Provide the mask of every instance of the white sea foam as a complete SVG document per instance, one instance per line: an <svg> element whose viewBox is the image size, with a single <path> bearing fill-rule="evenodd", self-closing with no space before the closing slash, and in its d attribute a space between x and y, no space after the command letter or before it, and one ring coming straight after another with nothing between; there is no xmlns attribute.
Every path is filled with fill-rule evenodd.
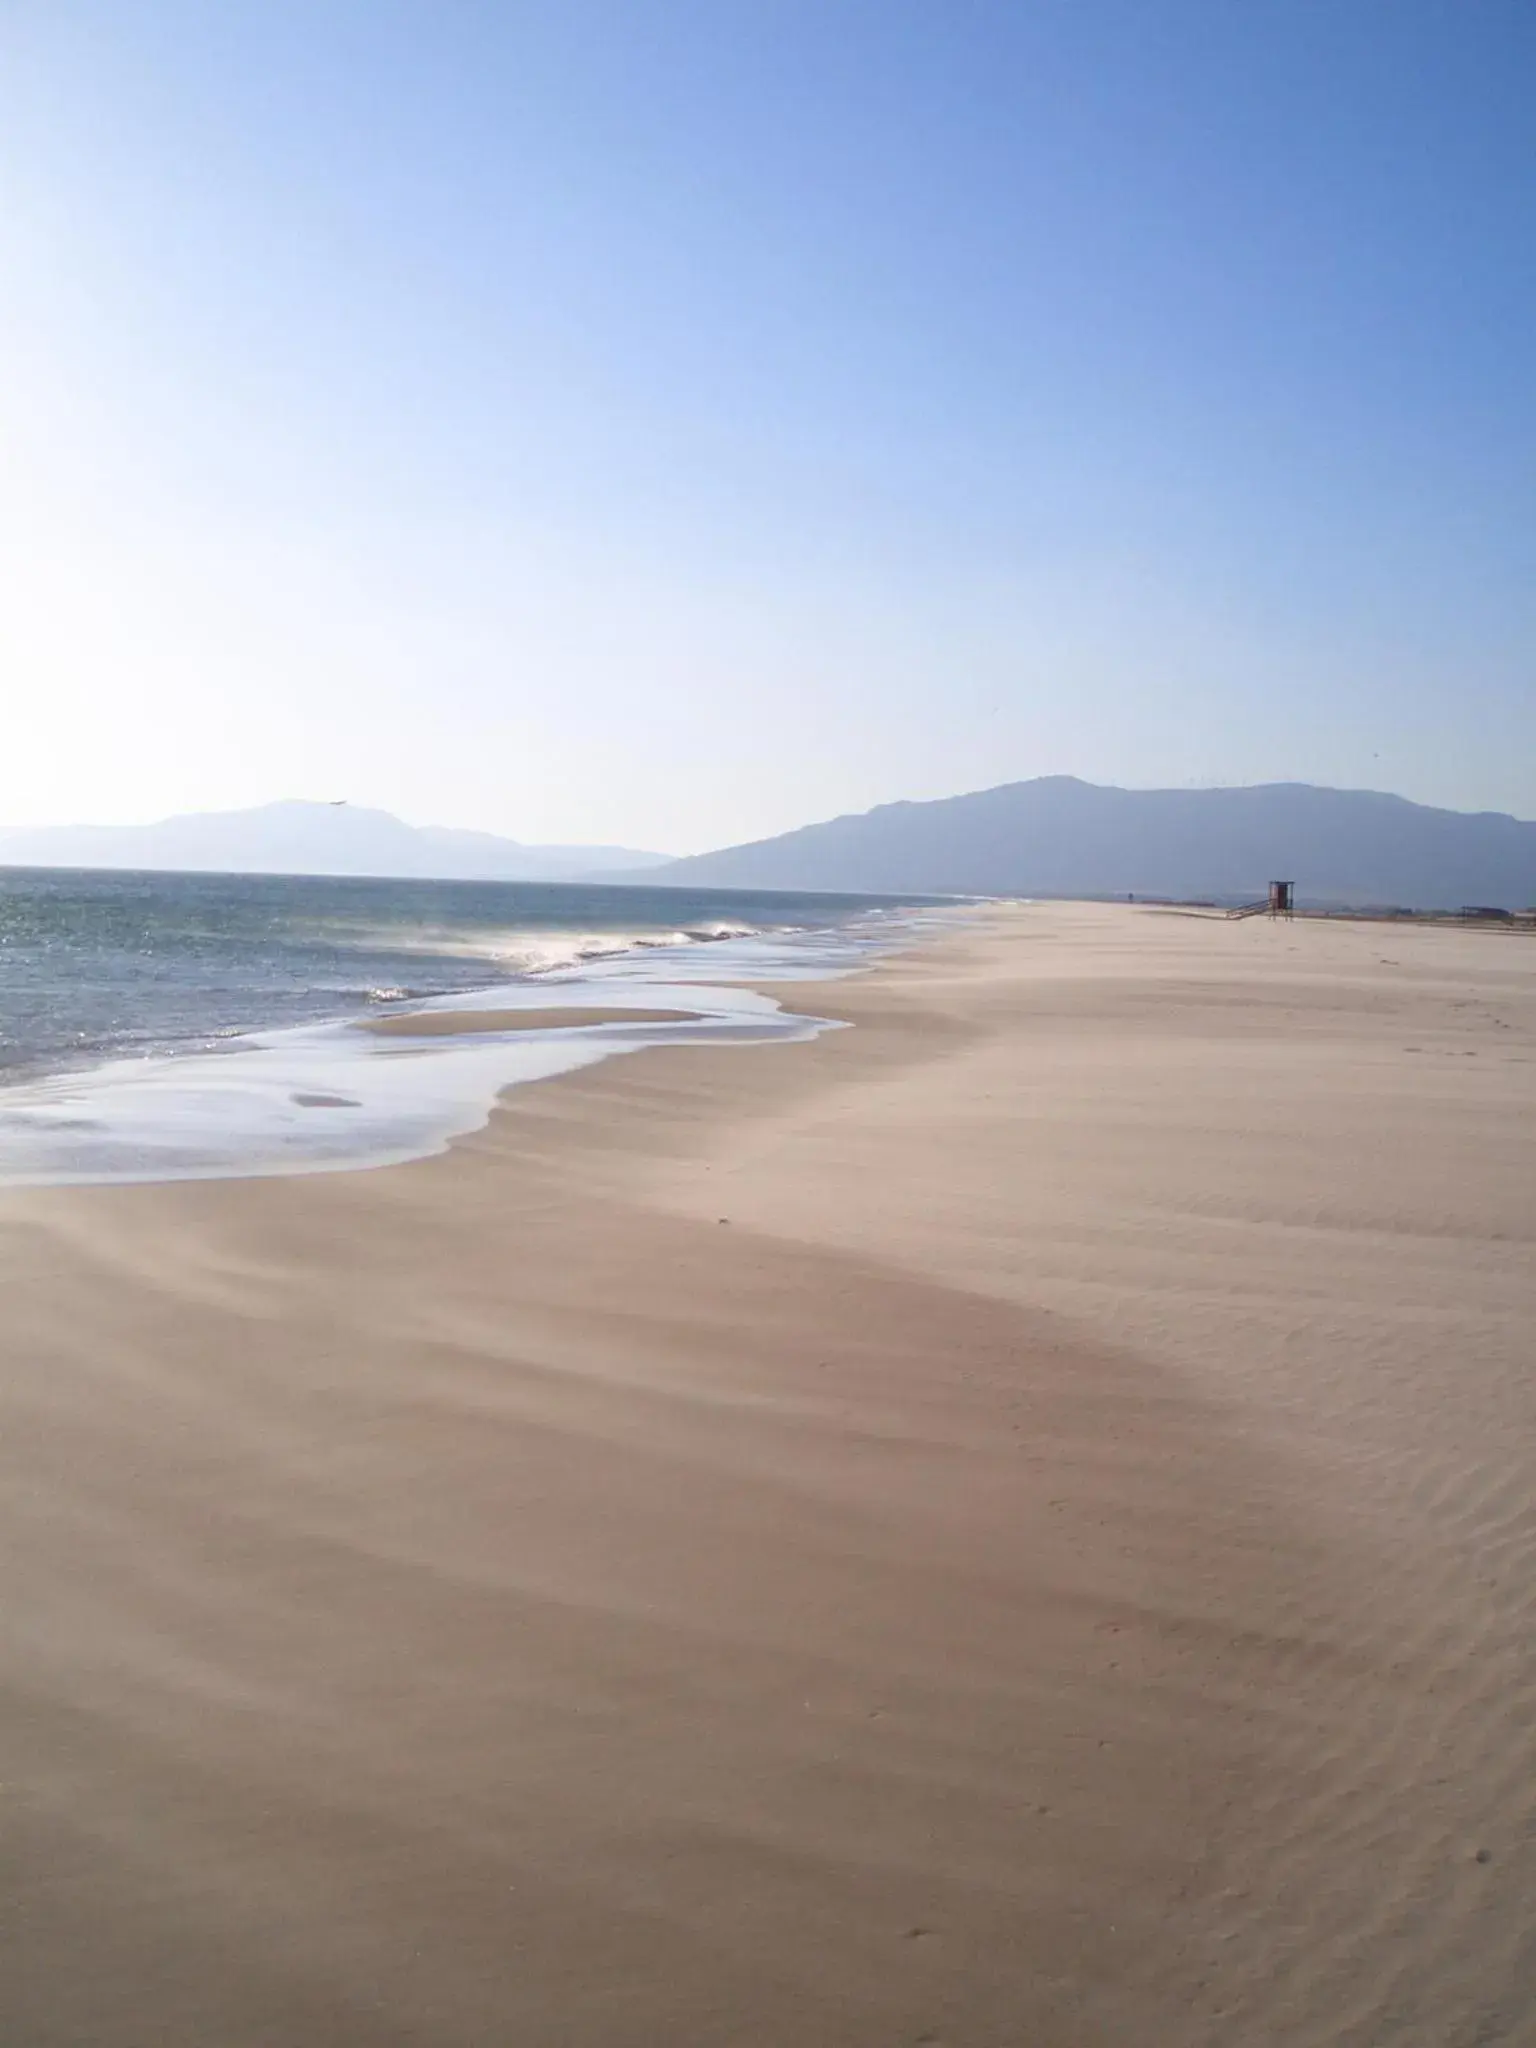
<svg viewBox="0 0 1536 2048"><path fill-rule="evenodd" d="M355 925L332 935L340 950L385 948L397 954L413 953L428 957L482 960L497 971L521 974L548 974L628 955L745 938L791 936L796 927L767 928L744 923L715 920L678 928L593 930L514 927L506 928L424 926L414 932Z"/></svg>
<svg viewBox="0 0 1536 2048"><path fill-rule="evenodd" d="M382 1038L344 1022L248 1036L235 1051L111 1062L95 1071L26 1084L0 1093L0 1155L4 1182L25 1185L261 1176L385 1164L428 1155L483 1124L499 1092L652 1044L699 1042L747 1043L808 1037L827 1027L817 1019L791 1015L753 991L655 984L647 992L647 1007L702 1012L695 1020L641 1026L621 1020L632 999L617 987L533 988L522 984L436 1002L432 1009L615 1008L621 1021L603 1025L410 1039Z"/></svg>

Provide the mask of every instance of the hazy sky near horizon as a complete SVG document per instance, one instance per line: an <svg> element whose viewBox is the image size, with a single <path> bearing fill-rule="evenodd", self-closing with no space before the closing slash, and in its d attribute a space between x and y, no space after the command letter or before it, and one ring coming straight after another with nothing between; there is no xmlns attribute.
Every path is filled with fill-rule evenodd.
<svg viewBox="0 0 1536 2048"><path fill-rule="evenodd" d="M519 837L697 850L873 804L1059 771L1139 786L1307 778L1536 817L1536 7L1519 0L545 0L0 0L0 534L3 538L1 824L131 820L290 796L337 797Z"/></svg>

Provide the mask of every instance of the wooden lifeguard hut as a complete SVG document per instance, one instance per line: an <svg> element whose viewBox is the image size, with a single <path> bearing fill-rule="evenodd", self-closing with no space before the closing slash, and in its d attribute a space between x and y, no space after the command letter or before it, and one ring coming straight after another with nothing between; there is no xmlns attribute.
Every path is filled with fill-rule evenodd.
<svg viewBox="0 0 1536 2048"><path fill-rule="evenodd" d="M1281 917L1292 918L1294 910L1294 882L1290 880L1271 880L1268 886L1268 910L1271 918Z"/></svg>

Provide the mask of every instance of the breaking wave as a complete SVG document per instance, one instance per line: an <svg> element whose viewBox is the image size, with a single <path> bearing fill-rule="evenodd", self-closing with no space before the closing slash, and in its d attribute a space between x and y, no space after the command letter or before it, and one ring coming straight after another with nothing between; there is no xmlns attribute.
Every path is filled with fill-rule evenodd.
<svg viewBox="0 0 1536 2048"><path fill-rule="evenodd" d="M614 931L547 930L426 927L410 933L357 929L338 941L346 947L369 948L386 943L395 952L464 960L482 960L503 975L543 976L641 952L684 948L736 939L787 936L801 928L790 926L768 928L747 923L717 920L674 929ZM417 998L437 991L422 987L406 986L368 989L368 1000L378 1001Z"/></svg>

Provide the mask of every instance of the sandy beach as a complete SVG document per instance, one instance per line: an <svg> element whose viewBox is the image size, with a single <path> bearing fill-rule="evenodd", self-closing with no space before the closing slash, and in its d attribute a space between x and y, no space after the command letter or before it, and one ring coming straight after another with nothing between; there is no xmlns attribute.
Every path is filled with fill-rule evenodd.
<svg viewBox="0 0 1536 2048"><path fill-rule="evenodd" d="M1504 935L1052 905L1002 911L803 1000L858 1027L792 1046L651 1049L511 1093L485 1130L437 1159L365 1173L0 1196L0 2039L13 2048L835 2048L1213 2048L1226 2043L1456 2048L1536 2039L1536 1374L1536 944Z"/></svg>

